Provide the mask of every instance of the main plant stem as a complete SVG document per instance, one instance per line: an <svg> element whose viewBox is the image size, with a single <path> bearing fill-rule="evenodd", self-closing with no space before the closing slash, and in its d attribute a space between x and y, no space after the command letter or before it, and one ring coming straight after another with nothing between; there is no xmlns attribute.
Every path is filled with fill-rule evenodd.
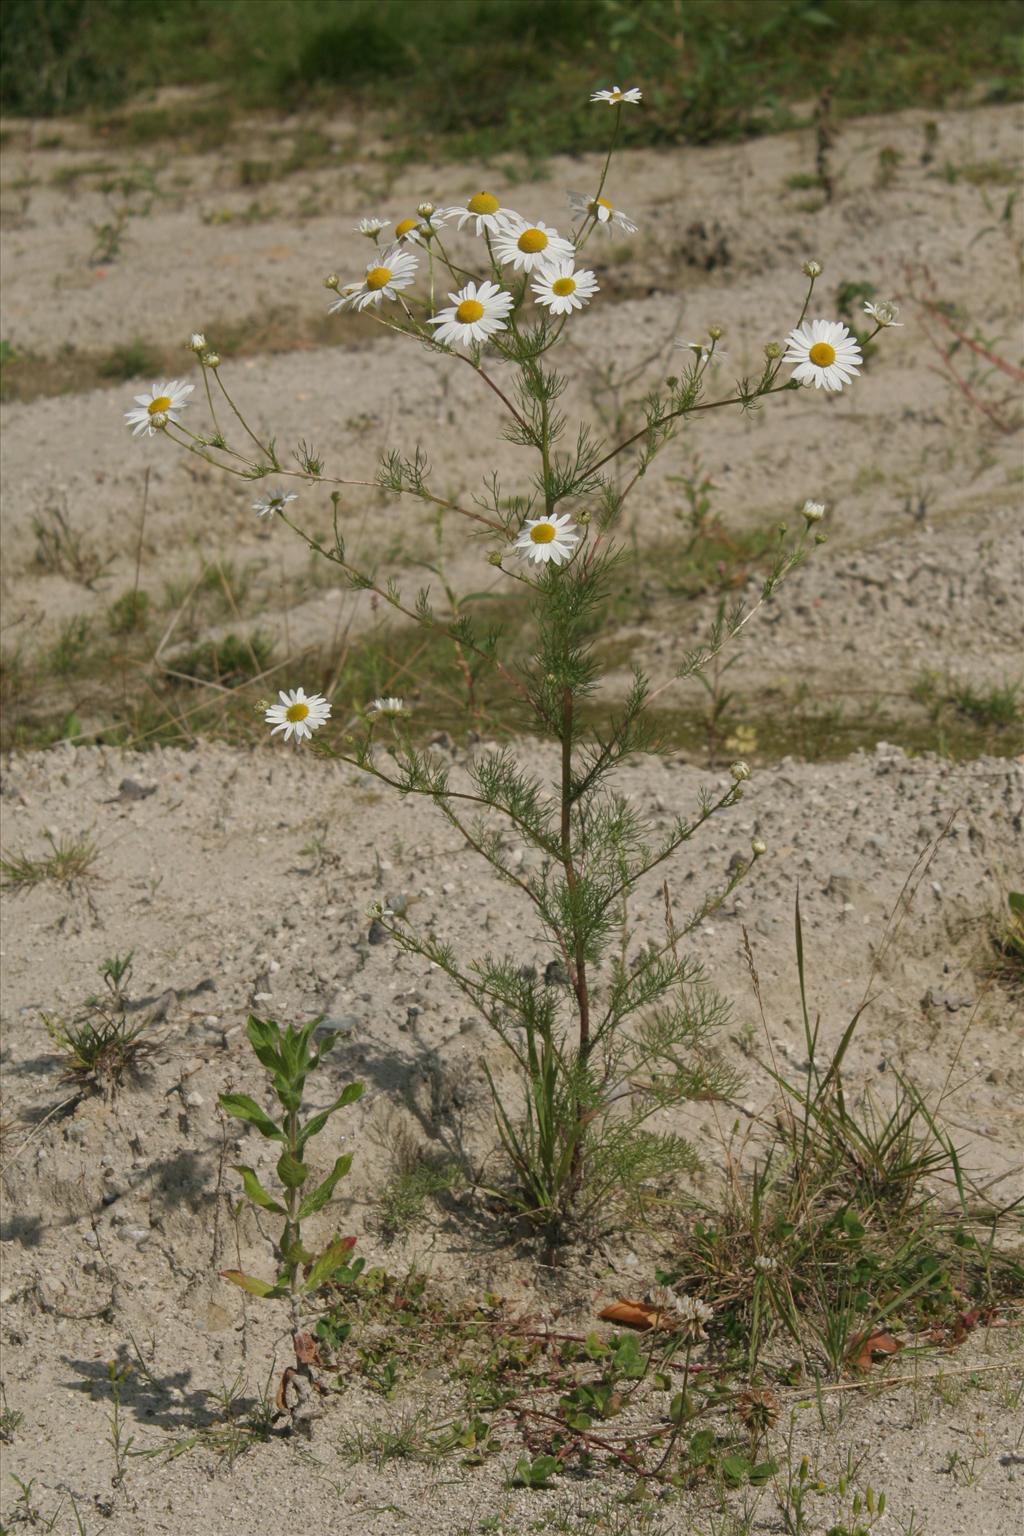
<svg viewBox="0 0 1024 1536"><path fill-rule="evenodd" d="M561 790L561 853L567 886L571 897L575 897L578 879L573 856L571 834L573 707L572 689L567 685L563 692ZM584 944L579 932L578 915L574 912L572 937L573 973L571 979L577 1002L579 1023L578 1066L581 1072L586 1068L590 1047L590 1005ZM573 1148L569 1184L570 1195L574 1197L579 1190L583 1174L582 1146L586 1109L578 1083L574 1093L573 1120Z"/></svg>

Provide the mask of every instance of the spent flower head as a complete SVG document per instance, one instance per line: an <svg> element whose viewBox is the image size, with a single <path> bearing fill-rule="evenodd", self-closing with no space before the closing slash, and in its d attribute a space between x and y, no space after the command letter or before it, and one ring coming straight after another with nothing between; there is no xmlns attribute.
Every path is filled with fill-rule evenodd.
<svg viewBox="0 0 1024 1536"><path fill-rule="evenodd" d="M623 91L617 84L609 88L596 90L590 97L591 103L606 103L613 107L623 104L639 104L642 98L642 91L638 88L629 88Z"/></svg>
<svg viewBox="0 0 1024 1536"><path fill-rule="evenodd" d="M775 1257L768 1255L757 1255L753 1261L755 1269L763 1273L767 1273L774 1272L778 1266L778 1262Z"/></svg>
<svg viewBox="0 0 1024 1536"><path fill-rule="evenodd" d="M540 564L550 562L559 565L569 559L580 537L569 514L527 520L515 541L513 547L522 553L533 563Z"/></svg>
<svg viewBox="0 0 1024 1536"><path fill-rule="evenodd" d="M194 391L194 385L177 380L172 380L165 384L153 384L151 391L134 396L137 407L124 413L125 423L133 428L133 436L147 435L152 436L156 430L163 427L169 422L177 424L180 419L177 413L189 404L188 396Z"/></svg>
<svg viewBox="0 0 1024 1536"><path fill-rule="evenodd" d="M283 732L285 742L294 737L296 745L304 738L308 738L327 721L331 714L331 706L321 694L306 695L302 687L292 690L279 692L279 702L267 708L264 717L265 722L272 726L271 736Z"/></svg>
<svg viewBox="0 0 1024 1536"><path fill-rule="evenodd" d="M191 334L188 344L188 349L197 354L202 353L206 348L207 344L205 334L197 332Z"/></svg>
<svg viewBox="0 0 1024 1536"><path fill-rule="evenodd" d="M864 311L875 320L880 327L887 328L892 327L901 328L903 323L898 321L899 308L894 302L886 300L873 301L864 301Z"/></svg>
<svg viewBox="0 0 1024 1536"><path fill-rule="evenodd" d="M283 511L287 504L297 499L297 493L268 489L264 496L253 504L253 508L261 518L272 516Z"/></svg>
<svg viewBox="0 0 1024 1536"><path fill-rule="evenodd" d="M699 1299L683 1293L678 1296L677 1305L677 1312L679 1320L679 1329L690 1342L697 1342L707 1338L705 1327L713 1318L713 1308Z"/></svg>
<svg viewBox="0 0 1024 1536"><path fill-rule="evenodd" d="M793 377L802 383L837 392L859 374L862 356L858 342L845 325L839 322L817 319L805 322L789 333L783 361L795 363Z"/></svg>
<svg viewBox="0 0 1024 1536"><path fill-rule="evenodd" d="M744 761L740 760L733 763L730 769L730 774L736 783L740 783L750 779L751 775L751 770L748 764Z"/></svg>
<svg viewBox="0 0 1024 1536"><path fill-rule="evenodd" d="M824 517L826 512L826 508L825 504L811 500L806 500L802 508L802 514L808 524L820 522Z"/></svg>
<svg viewBox="0 0 1024 1536"><path fill-rule="evenodd" d="M808 278L815 279L822 274L823 268L821 263L814 259L808 259L803 263L802 270Z"/></svg>

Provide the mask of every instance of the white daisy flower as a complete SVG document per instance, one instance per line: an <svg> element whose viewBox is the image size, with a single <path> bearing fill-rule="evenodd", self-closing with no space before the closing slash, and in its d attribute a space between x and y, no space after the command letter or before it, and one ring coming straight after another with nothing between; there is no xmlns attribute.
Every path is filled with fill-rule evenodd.
<svg viewBox="0 0 1024 1536"><path fill-rule="evenodd" d="M582 309L599 289L595 274L589 269L576 270L571 257L542 267L532 285L532 291L538 303L549 309L553 315L568 315L574 310Z"/></svg>
<svg viewBox="0 0 1024 1536"><path fill-rule="evenodd" d="M178 412L190 403L187 398L194 390L194 385L173 380L163 385L153 384L152 391L134 396L139 408L124 412L126 424L133 426L133 436L152 435L156 429L164 426L169 422L179 424Z"/></svg>
<svg viewBox="0 0 1024 1536"><path fill-rule="evenodd" d="M903 323L895 319L899 312L898 306L891 301L881 300L876 302L864 301L864 311L876 321L878 325L884 328L893 327L901 328Z"/></svg>
<svg viewBox="0 0 1024 1536"><path fill-rule="evenodd" d="M359 225L355 226L355 231L375 241L382 231L389 225L391 221L373 217L360 219Z"/></svg>
<svg viewBox="0 0 1024 1536"><path fill-rule="evenodd" d="M265 722L273 727L271 736L283 731L286 742L294 735L296 744L302 739L311 737L313 732L325 724L331 714L331 706L321 694L306 695L301 687L294 690L279 692L279 703L268 707L264 715Z"/></svg>
<svg viewBox="0 0 1024 1536"><path fill-rule="evenodd" d="M610 201L604 197L592 198L585 195L569 191L567 195L574 219L593 217L598 225L611 234L614 225L626 233L636 233L638 226L620 210L616 209Z"/></svg>
<svg viewBox="0 0 1024 1536"><path fill-rule="evenodd" d="M509 221L493 242L494 254L501 264L512 263L514 270L531 272L553 261L571 260L574 250L572 243L559 236L556 230L542 223L530 224L524 220Z"/></svg>
<svg viewBox="0 0 1024 1536"><path fill-rule="evenodd" d="M815 318L790 332L787 338L787 349L782 360L796 364L792 376L803 383L838 392L859 373L862 357L858 343L844 324Z"/></svg>
<svg viewBox="0 0 1024 1536"><path fill-rule="evenodd" d="M402 243L417 242L421 240L427 226L423 219L418 217L408 217L396 223L394 232L396 241Z"/></svg>
<svg viewBox="0 0 1024 1536"><path fill-rule="evenodd" d="M475 220L475 235L480 236L485 230L497 235L507 221L520 221L522 217L510 209L503 207L494 195L485 190L473 195L464 205L445 209L431 217L434 224L441 220L455 219L459 230L469 221Z"/></svg>
<svg viewBox="0 0 1024 1536"><path fill-rule="evenodd" d="M392 696L375 698L367 707L367 713L390 717L395 717L406 712L404 702L401 698Z"/></svg>
<svg viewBox="0 0 1024 1536"><path fill-rule="evenodd" d="M559 516L528 519L514 543L513 547L526 555L528 559L538 564L552 562L559 566L571 556L580 536L569 515L565 514Z"/></svg>
<svg viewBox="0 0 1024 1536"><path fill-rule="evenodd" d="M442 309L438 315L429 318L427 323L439 327L434 338L441 343L467 345L473 341L484 342L493 334L506 328L505 320L514 303L512 296L499 288L497 284L489 281L480 284L470 281L457 293L448 293L453 307Z"/></svg>
<svg viewBox="0 0 1024 1536"><path fill-rule="evenodd" d="M350 305L360 311L372 304L379 305L383 299L396 300L400 291L411 286L415 279L417 267L416 257L407 251L400 251L395 244L380 253L377 261L368 265L364 279L358 285L350 284L340 291L338 298L328 309L331 314Z"/></svg>
<svg viewBox="0 0 1024 1536"><path fill-rule="evenodd" d="M262 498L253 504L253 508L260 517L268 517L283 511L286 505L297 498L297 493L287 493L277 490L269 490Z"/></svg>
<svg viewBox="0 0 1024 1536"><path fill-rule="evenodd" d="M826 511L826 504L807 499L803 505L802 514L808 523L815 523L820 521L824 518Z"/></svg>
<svg viewBox="0 0 1024 1536"><path fill-rule="evenodd" d="M590 97L591 103L605 102L613 107L622 104L639 104L642 98L642 92L637 88L630 88L624 91L616 85L608 89L596 90Z"/></svg>

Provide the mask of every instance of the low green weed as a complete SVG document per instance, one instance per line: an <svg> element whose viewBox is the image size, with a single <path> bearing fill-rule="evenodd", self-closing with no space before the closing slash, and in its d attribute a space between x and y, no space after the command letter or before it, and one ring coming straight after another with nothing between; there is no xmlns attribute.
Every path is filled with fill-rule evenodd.
<svg viewBox="0 0 1024 1536"><path fill-rule="evenodd" d="M29 888L44 882L52 882L73 891L95 877L94 867L99 855L98 847L90 835L84 833L78 837L62 836L47 832L45 837L50 846L50 853L37 857L21 854L11 854L0 858L0 874L8 887L20 889Z"/></svg>

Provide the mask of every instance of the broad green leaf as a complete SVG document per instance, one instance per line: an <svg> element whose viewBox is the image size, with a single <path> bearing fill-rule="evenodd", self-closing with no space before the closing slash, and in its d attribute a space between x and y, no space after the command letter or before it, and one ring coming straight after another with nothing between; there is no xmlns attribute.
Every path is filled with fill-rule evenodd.
<svg viewBox="0 0 1024 1536"><path fill-rule="evenodd" d="M286 1264L293 1265L308 1264L314 1261L314 1254L302 1243L300 1238L293 1238L289 1244L283 1234L279 1247L281 1255ZM286 1224L285 1233L290 1229Z"/></svg>
<svg viewBox="0 0 1024 1536"><path fill-rule="evenodd" d="M743 1483L748 1477L752 1468L750 1461L744 1456L737 1454L730 1454L723 1457L719 1465L721 1473L727 1482L736 1485Z"/></svg>
<svg viewBox="0 0 1024 1536"><path fill-rule="evenodd" d="M302 1201L298 1213L298 1219L303 1220L321 1209L330 1198L337 1183L348 1171L351 1165L353 1154L349 1153L338 1158L332 1171L316 1189Z"/></svg>
<svg viewBox="0 0 1024 1536"><path fill-rule="evenodd" d="M280 1032L276 1023L260 1019L250 1014L246 1028L247 1036L254 1051L261 1063L272 1072L279 1072L282 1064L279 1047L280 1043Z"/></svg>
<svg viewBox="0 0 1024 1536"><path fill-rule="evenodd" d="M266 1138L284 1142L284 1134L257 1103L247 1095L238 1093L219 1094L218 1102L225 1112L253 1124Z"/></svg>
<svg viewBox="0 0 1024 1536"><path fill-rule="evenodd" d="M282 1184L289 1189L299 1188L305 1181L308 1175L308 1171L305 1165L300 1161L286 1148L282 1153L277 1164L277 1172Z"/></svg>
<svg viewBox="0 0 1024 1536"><path fill-rule="evenodd" d="M314 1262L305 1281L305 1290L311 1293L316 1291L336 1270L342 1266L356 1241L355 1237L338 1238L331 1242Z"/></svg>
<svg viewBox="0 0 1024 1536"><path fill-rule="evenodd" d="M281 1288L237 1270L220 1271L221 1277L249 1293L262 1298L272 1297L282 1294Z"/></svg>
<svg viewBox="0 0 1024 1536"><path fill-rule="evenodd" d="M300 1150L304 1147L308 1140L319 1133L333 1113L359 1099L363 1092L363 1084L358 1082L349 1084L338 1098L329 1107L313 1116L301 1130L299 1136L299 1146Z"/></svg>
<svg viewBox="0 0 1024 1536"><path fill-rule="evenodd" d="M235 1171L241 1175L246 1193L250 1200L261 1207L279 1214L285 1214L285 1208L266 1191L261 1184L254 1170L246 1165L232 1165Z"/></svg>

